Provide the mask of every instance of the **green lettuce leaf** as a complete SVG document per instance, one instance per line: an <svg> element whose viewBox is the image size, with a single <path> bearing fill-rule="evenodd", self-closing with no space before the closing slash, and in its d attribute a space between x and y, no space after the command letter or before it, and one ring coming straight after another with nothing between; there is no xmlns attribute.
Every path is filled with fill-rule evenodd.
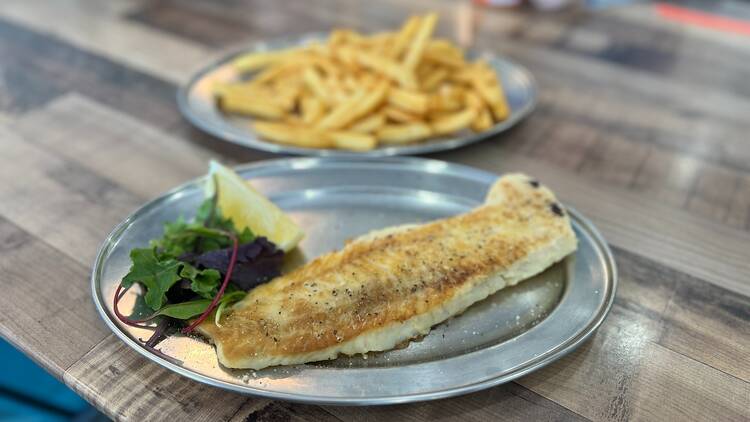
<svg viewBox="0 0 750 422"><path fill-rule="evenodd" d="M155 250L150 248L138 248L131 250L130 256L132 263L129 273L122 279L122 286L127 289L137 282L142 284L146 289L144 297L146 303L152 310L157 310L163 306L166 299L166 292L181 278L178 272L182 263L175 259L158 259Z"/></svg>
<svg viewBox="0 0 750 422"><path fill-rule="evenodd" d="M208 299L197 300L167 305L158 310L155 315L167 316L178 319L185 320L199 316L207 309L212 300ZM244 297L246 293L242 291L236 291L234 292L223 295L218 304L222 309L230 304L238 301Z"/></svg>
<svg viewBox="0 0 750 422"><path fill-rule="evenodd" d="M191 281L191 285L190 286L192 291L207 299L212 299L217 293L222 280L219 271L212 269L199 270L189 264L184 264L182 269L180 272L180 276Z"/></svg>

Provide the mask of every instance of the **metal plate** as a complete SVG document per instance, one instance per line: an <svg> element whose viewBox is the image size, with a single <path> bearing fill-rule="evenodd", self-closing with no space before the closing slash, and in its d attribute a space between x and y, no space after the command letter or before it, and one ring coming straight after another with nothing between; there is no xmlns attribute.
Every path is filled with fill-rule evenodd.
<svg viewBox="0 0 750 422"><path fill-rule="evenodd" d="M309 34L300 38L260 43L251 48L235 52L209 65L199 72L186 84L180 88L177 94L178 107L183 115L195 126L217 137L239 145L274 153L316 156L336 156L343 157L360 156L375 157L422 154L452 149L490 138L506 130L531 113L536 103L536 85L532 76L524 67L507 59L489 53L479 54L471 51L467 54L470 59L483 58L495 69L502 83L511 111L509 118L495 125L489 130L479 134L468 131L461 132L460 136L438 138L410 145L382 147L367 152L355 152L340 150L303 148L273 143L259 138L251 128L252 119L244 117L227 115L220 112L216 106L212 90L215 82L226 82L239 80L240 76L230 65L231 60L241 54L253 51L268 51L302 45L325 38L320 34Z"/></svg>
<svg viewBox="0 0 750 422"><path fill-rule="evenodd" d="M118 337L149 359L188 378L237 392L304 402L340 404L381 404L433 399L465 393L506 382L545 365L575 348L596 329L605 317L614 298L617 276L614 262L606 243L594 227L574 210L569 210L579 242L578 252L537 277L501 291L469 308L466 312L435 327L430 334L402 349L353 357L343 357L329 362L271 368L258 371L224 369L218 363L213 347L198 338L174 335L160 345L162 352L182 362L175 362L150 353L135 340L149 336L147 331L120 325L111 310L115 286L129 269L129 250L161 235L163 223L181 215L191 217L203 196L200 179L186 184L145 205L114 229L101 247L92 274L93 297L102 318ZM351 159L302 158L270 161L239 167L238 172L298 221L307 234L294 259L298 262L342 246L345 240L378 228L405 223L422 222L465 212L480 204L497 175L440 161L411 158ZM132 305L133 295L126 297L125 307Z"/></svg>

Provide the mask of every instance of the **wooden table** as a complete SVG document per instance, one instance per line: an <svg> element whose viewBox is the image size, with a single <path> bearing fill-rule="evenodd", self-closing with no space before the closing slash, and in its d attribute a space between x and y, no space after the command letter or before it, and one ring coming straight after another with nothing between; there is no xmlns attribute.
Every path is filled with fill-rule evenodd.
<svg viewBox="0 0 750 422"><path fill-rule="evenodd" d="M39 2L4 0L0 12L0 217L0 334L115 420L434 420L439 419L580 420L747 420L750 416L750 79L750 38L661 21L650 5L636 5L599 12L574 11L550 15L482 10L458 1L426 2L316 0L307 2L235 1L220 4L207 0L122 1L74 0ZM300 405L238 395L200 385L151 364L112 335L98 317L89 293L89 273L96 249L110 229L135 208L164 191L204 172L211 156L232 164L271 157L266 154L229 146L192 128L180 117L174 103L175 88L199 66L233 48L258 40L346 25L366 31L392 27L409 14L429 9L441 12L440 34L509 56L529 67L540 84L540 105L533 116L512 132L482 144L430 157L469 164L495 172L520 170L536 175L597 224L614 249L620 272L620 287L611 314L595 336L575 352L548 367L506 385L457 398L399 406L358 408Z"/></svg>

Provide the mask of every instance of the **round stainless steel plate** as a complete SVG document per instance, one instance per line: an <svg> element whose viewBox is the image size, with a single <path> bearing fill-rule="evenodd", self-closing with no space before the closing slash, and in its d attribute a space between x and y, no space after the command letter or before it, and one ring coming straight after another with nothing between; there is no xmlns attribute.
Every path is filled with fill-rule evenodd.
<svg viewBox="0 0 750 422"><path fill-rule="evenodd" d="M226 369L219 366L213 347L200 339L178 335L171 336L160 345L161 351L177 361L152 354L136 341L150 333L121 325L112 314L112 301L115 287L129 268L129 250L146 245L150 239L160 236L164 222L182 216L191 217L203 196L200 178L179 187L142 207L115 228L101 247L92 274L93 298L102 317L115 334L148 359L189 378L232 391L294 401L339 404L381 404L433 399L470 392L509 381L558 359L584 341L603 321L614 298L617 276L611 253L598 231L574 210L569 210L579 242L578 252L534 278L502 291L472 306L466 312L435 327L426 337L401 349L364 356L344 357L327 362L271 368L259 371ZM439 161L410 158L350 159L301 158L262 162L238 168L238 172L294 218L308 234L293 257L298 262L342 246L345 240L378 228L405 223L427 221L468 211L482 202L486 191L498 175Z"/></svg>
<svg viewBox="0 0 750 422"><path fill-rule="evenodd" d="M383 147L364 152L353 152L341 150L304 148L278 144L260 139L251 128L252 119L238 116L231 116L221 113L216 106L213 94L213 87L216 82L226 82L239 80L240 76L230 64L233 58L250 51L268 51L301 45L324 38L322 34L309 34L300 38L260 43L251 48L233 53L209 65L199 72L186 84L180 88L177 94L178 107L184 116L197 127L221 139L243 146L275 153L316 156L335 156L344 157L359 156L374 157L421 154L452 149L490 138L506 130L531 113L536 103L536 85L532 76L524 67L507 59L487 53L481 54L471 52L467 55L471 58L483 58L495 69L501 81L512 112L505 121L496 124L488 131L478 134L466 131L454 137L443 137L411 145Z"/></svg>

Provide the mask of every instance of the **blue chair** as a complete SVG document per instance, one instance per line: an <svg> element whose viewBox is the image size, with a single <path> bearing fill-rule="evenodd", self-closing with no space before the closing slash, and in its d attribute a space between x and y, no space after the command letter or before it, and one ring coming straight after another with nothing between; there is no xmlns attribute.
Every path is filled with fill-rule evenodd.
<svg viewBox="0 0 750 422"><path fill-rule="evenodd" d="M19 421L23 422L50 421L95 421L107 419L62 383L53 377L8 343L0 339L0 421Z"/></svg>

